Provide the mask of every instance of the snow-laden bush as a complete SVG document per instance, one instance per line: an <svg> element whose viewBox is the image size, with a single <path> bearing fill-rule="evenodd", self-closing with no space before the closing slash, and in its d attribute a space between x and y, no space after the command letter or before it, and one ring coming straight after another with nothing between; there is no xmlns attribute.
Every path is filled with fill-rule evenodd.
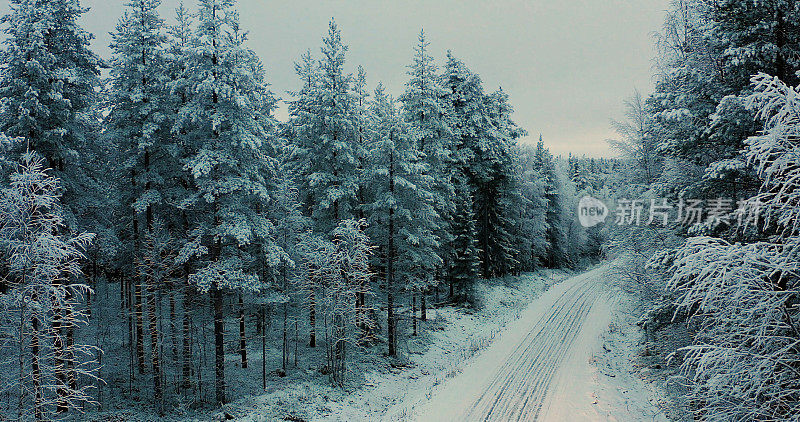
<svg viewBox="0 0 800 422"><path fill-rule="evenodd" d="M676 255L669 287L679 292L678 306L683 309L697 308L694 318L700 323L694 344L683 349L686 353L683 369L692 386L692 397L700 407L699 416L704 420L798 420L800 413L800 336L797 304L800 292L797 280L798 260L785 254L783 246L769 243L732 244L720 239L705 237L690 238Z"/></svg>
<svg viewBox="0 0 800 422"><path fill-rule="evenodd" d="M748 139L746 156L763 182L760 192L753 200L762 205L760 223L771 236L768 241L749 244L733 244L721 239L706 237L691 238L669 258L671 277L669 287L678 294L677 306L690 311L700 326L694 344L684 349L687 354L682 367L691 388L691 397L697 406L699 419L717 421L800 420L800 284L798 277L800 241L800 95L798 88L790 88L776 78L760 73L753 78L754 92L746 101L766 126L761 134Z"/></svg>
<svg viewBox="0 0 800 422"><path fill-rule="evenodd" d="M52 420L66 412L94 402L90 392L98 380L96 358L100 352L97 348L77 344L73 331L89 321L81 304L84 295L92 290L78 281L82 278L81 263L83 252L93 238L92 234L65 235L65 225L60 207L60 181L47 173L43 166L43 159L32 153L26 153L17 172L10 176L10 186L0 191L0 310L0 393L13 390L18 396L17 419L22 420Z"/></svg>
<svg viewBox="0 0 800 422"><path fill-rule="evenodd" d="M333 385L344 386L347 379L347 355L349 348L361 348L370 342L374 331L374 320L370 318L373 310L366 302L358 300L362 296L372 299L373 294L370 288L370 280L373 275L369 267L369 259L373 249L368 238L364 232L365 221L348 219L339 223L332 233L333 239L329 240L314 236L306 237L302 246L304 259L303 268L305 277L301 288L309 299L306 304L316 320L321 322L325 343L327 371Z"/></svg>

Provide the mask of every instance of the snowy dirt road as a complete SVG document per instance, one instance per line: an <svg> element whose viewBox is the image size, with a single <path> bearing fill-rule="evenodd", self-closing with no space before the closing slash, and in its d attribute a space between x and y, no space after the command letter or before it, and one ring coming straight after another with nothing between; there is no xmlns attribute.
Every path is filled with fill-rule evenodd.
<svg viewBox="0 0 800 422"><path fill-rule="evenodd" d="M659 413L640 385L619 385L620 381L636 384L630 377L600 374L592 363L595 355L603 345L602 337L613 320L616 298L608 284L603 282L607 267L603 266L566 280L551 288L529 306L495 343L463 368L462 372L432 392L430 400L417 408L412 419L422 421L503 421L660 420Z"/></svg>

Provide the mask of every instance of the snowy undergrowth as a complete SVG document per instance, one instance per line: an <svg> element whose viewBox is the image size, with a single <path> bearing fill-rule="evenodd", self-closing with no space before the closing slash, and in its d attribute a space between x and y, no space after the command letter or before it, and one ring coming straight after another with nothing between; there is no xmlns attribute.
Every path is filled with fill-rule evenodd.
<svg viewBox="0 0 800 422"><path fill-rule="evenodd" d="M226 406L224 412L239 421L264 421L287 420L301 421L322 420L345 421L387 420L408 421L407 416L414 405L427 398L435 386L458 374L466 361L485 348L501 333L506 324L519 316L521 311L544 290L567 277L565 272L547 270L520 276L481 282L476 287L477 306L473 308L446 306L429 310L428 321L421 322L420 336L410 336L407 323L399 347L401 355L397 360L389 360L382 355L384 345L377 345L368 357L356 363L357 367L351 371L355 374L363 373L361 384L348 391L332 388L319 376L301 382L289 383L267 394L245 398ZM219 419L226 417L222 412L213 416Z"/></svg>
<svg viewBox="0 0 800 422"><path fill-rule="evenodd" d="M618 296L617 311L602 338L603 342L602 349L592 358L592 363L596 368L606 389L598 389L598 400L622 404L629 410L634 407L644 420L663 420L684 421L684 410L676 399L676 389L681 386L673 378L675 373L674 368L668 362L668 354L675 349L673 344L680 340L675 338L676 333L671 331L659 333L656 344L646 342L643 330L636 324L640 319L643 307L647 306L640 297L620 289ZM653 413L657 408L661 413ZM647 405L648 400L653 406Z"/></svg>

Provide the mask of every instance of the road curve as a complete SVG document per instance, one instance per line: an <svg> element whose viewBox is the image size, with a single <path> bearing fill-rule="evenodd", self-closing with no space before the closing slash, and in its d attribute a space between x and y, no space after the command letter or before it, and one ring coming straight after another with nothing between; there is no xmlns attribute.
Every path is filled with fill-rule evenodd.
<svg viewBox="0 0 800 422"><path fill-rule="evenodd" d="M551 288L529 306L518 319L511 324L501 338L465 367L462 373L444 384L439 391L435 391L430 401L419 408L413 420L430 421L533 421L546 419L541 415L548 410L548 396L552 391L555 377L570 354L592 309L598 301L607 301L606 286L602 281L604 268L600 267L564 281Z"/></svg>

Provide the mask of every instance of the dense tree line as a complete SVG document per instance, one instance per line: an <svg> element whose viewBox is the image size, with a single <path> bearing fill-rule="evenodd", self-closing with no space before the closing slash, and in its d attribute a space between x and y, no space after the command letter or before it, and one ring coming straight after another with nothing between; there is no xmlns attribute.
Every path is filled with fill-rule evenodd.
<svg viewBox="0 0 800 422"><path fill-rule="evenodd" d="M262 386L267 387L266 338L274 314L282 318L281 374L297 363L299 330L303 329L303 349L322 346L326 372L334 384L345 385L352 351L382 347L391 360L398 355L398 320L409 315L415 336L431 302L470 303L475 281L528 271L542 265L554 267L572 265L579 256L570 251L572 186L562 160L552 157L541 141L534 150L516 143L526 132L514 123L508 95L501 90L486 93L480 77L449 51L441 72L434 63L424 32L414 49L405 90L395 99L380 85L371 90L363 67L349 74L341 31L332 19L317 56L306 52L295 65L301 88L290 95L287 123L274 118L276 103L260 60L249 47L233 0L199 0L196 9L178 8L170 25L159 14L160 0L129 0L112 36L112 57L105 63L89 49L90 36L77 23L84 10L77 0L11 0L11 12L2 19L5 35L0 72L0 130L4 133L2 217L0 224L0 298L2 321L0 357L18 369L1 374L5 410L18 412L20 418L49 419L116 395L150 399L158 412L167 412L177 392L203 403L208 388L206 323L213 333L213 405L228 403L231 362L225 362L234 335L238 369L249 368L253 337L262 339ZM229 319L238 321L238 333L228 330ZM109 78L101 78L102 67L109 67ZM410 310L398 300L410 298Z"/></svg>

